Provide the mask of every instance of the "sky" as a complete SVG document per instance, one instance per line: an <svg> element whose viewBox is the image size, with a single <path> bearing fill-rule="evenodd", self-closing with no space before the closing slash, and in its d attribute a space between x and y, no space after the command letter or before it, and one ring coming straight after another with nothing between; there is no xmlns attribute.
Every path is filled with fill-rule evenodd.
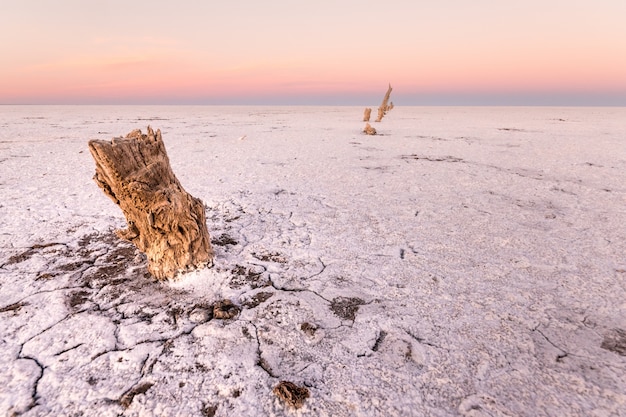
<svg viewBox="0 0 626 417"><path fill-rule="evenodd" d="M177 0L0 0L0 104L218 104L375 105L380 101L389 83L393 86L392 100L398 105L626 105L626 0L443 0L433 1L411 0L318 0L314 1L280 0L249 1Z"/></svg>

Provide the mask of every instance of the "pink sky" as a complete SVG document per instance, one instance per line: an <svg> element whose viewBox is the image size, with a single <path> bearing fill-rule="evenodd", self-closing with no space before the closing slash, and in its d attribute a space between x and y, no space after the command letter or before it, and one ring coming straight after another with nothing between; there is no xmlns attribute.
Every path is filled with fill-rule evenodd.
<svg viewBox="0 0 626 417"><path fill-rule="evenodd" d="M283 0L259 2L153 1L7 0L0 7L0 104L75 103L175 103L360 104L380 96L390 81L398 104L626 104L626 0L581 1L529 0L522 2L444 0L427 5L417 1L333 1L299 2Z"/></svg>

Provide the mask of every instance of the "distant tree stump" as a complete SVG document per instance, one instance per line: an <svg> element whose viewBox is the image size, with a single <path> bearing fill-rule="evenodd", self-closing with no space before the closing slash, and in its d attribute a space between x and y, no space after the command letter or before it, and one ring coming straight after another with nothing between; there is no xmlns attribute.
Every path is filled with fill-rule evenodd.
<svg viewBox="0 0 626 417"><path fill-rule="evenodd" d="M370 121L371 113L372 109L370 108L365 108L364 113L363 121L365 122L369 122Z"/></svg>
<svg viewBox="0 0 626 417"><path fill-rule="evenodd" d="M148 270L155 278L162 280L175 277L177 273L188 270L212 265L214 253L210 243L210 237L206 226L205 209L202 202L185 191L172 171L162 138L160 130L154 132L149 126L147 135L136 129L124 138L115 138L110 141L94 140L89 141L89 149L96 163L96 172L94 179L107 196L120 206L126 218L128 225L127 229L116 231L118 236L133 243L148 256L149 263Z"/></svg>
<svg viewBox="0 0 626 417"><path fill-rule="evenodd" d="M372 127L369 123L366 123L365 128L364 126L363 132L368 135L375 135L377 134L376 129Z"/></svg>
<svg viewBox="0 0 626 417"><path fill-rule="evenodd" d="M378 109L378 116L376 120L374 121L378 122L381 122L386 113L393 108L393 104L392 102L390 106L388 103L392 89L391 85L389 83L388 89L385 95L381 104Z"/></svg>

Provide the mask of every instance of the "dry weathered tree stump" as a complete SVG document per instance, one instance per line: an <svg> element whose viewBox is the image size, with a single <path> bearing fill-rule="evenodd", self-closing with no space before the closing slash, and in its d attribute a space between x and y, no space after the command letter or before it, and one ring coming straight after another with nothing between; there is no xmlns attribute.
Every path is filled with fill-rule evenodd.
<svg viewBox="0 0 626 417"><path fill-rule="evenodd" d="M104 192L108 196L122 209L128 224L126 229L117 231L118 236L133 243L146 254L149 262L148 271L159 280L174 278L179 272L212 265L214 254L206 224L205 211L203 203L185 191L172 171L162 138L160 130L154 132L149 126L147 135L138 130L131 132L124 138L115 138L110 141L94 140L89 141L89 149L96 163L96 172L94 179Z"/></svg>
<svg viewBox="0 0 626 417"><path fill-rule="evenodd" d="M377 133L376 129L372 127L369 123L366 123L365 128L364 126L363 132L368 135L376 135Z"/></svg>
<svg viewBox="0 0 626 417"><path fill-rule="evenodd" d="M363 121L365 122L369 122L370 121L371 113L372 109L370 108L365 108L364 113Z"/></svg>
<svg viewBox="0 0 626 417"><path fill-rule="evenodd" d="M381 122L386 113L393 108L393 103L391 103L391 105L388 104L390 96L392 89L391 85L389 83L388 89L384 97L380 107L378 109L378 116L376 120L374 121L379 122Z"/></svg>

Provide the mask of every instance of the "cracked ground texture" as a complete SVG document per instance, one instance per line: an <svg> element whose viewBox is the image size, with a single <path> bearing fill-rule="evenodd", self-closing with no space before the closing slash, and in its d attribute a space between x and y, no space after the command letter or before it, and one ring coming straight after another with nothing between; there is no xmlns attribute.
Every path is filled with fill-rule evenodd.
<svg viewBox="0 0 626 417"><path fill-rule="evenodd" d="M159 107L63 108L29 106L12 108L0 116L0 406L0 416L249 416L262 415L369 416L622 416L626 407L626 237L625 186L624 109L464 109L394 108L377 127L379 137L361 136L358 108L193 108ZM149 118L161 129L175 173L188 191L205 202L208 226L216 253L215 267L190 273L173 282L157 283L147 273L144 255L114 235L125 219L92 181L94 167L87 150L87 139L109 139L145 125ZM307 388L310 395L296 411L272 393L282 380ZM220 306L234 317L215 316Z"/></svg>

